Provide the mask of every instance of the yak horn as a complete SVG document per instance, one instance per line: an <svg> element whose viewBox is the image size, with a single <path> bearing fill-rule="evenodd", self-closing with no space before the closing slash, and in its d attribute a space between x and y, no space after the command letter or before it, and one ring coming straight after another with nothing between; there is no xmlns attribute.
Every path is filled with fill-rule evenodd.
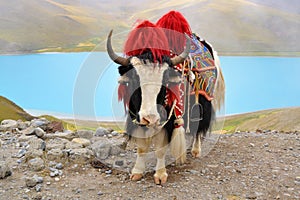
<svg viewBox="0 0 300 200"><path fill-rule="evenodd" d="M123 57L117 55L112 48L111 42L111 38L113 30L111 30L108 36L107 43L107 51L109 55L109 56L114 62L123 66L127 66L129 63L129 59L127 59Z"/></svg>
<svg viewBox="0 0 300 200"><path fill-rule="evenodd" d="M190 38L185 32L186 42L186 46L184 50L179 56L175 56L174 58L171 58L171 61L174 66L175 66L183 62L184 62L184 61L188 56L190 52L191 44Z"/></svg>

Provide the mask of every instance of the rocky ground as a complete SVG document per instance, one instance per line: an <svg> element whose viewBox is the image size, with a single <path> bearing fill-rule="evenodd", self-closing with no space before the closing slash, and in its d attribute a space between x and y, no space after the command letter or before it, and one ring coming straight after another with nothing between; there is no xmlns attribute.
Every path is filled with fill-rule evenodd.
<svg viewBox="0 0 300 200"><path fill-rule="evenodd" d="M152 169L155 163L149 158L148 170L141 181L133 182L129 180L129 172L134 162L135 150L132 146L126 146L126 138L121 134L112 130L107 130L99 127L96 131L79 131L75 132L60 130L49 129L51 123L45 119L39 119L28 122L5 120L0 124L0 199L41 199L45 200L76 199L168 199L235 199L300 199L300 132L282 132L266 130L259 130L252 132L218 136L215 145L199 159L193 159L189 153L187 163L181 166L175 166L169 157L167 170L169 174L168 183L162 186L154 184L152 177L154 173ZM206 150L205 144L209 142L209 138L203 143Z"/></svg>

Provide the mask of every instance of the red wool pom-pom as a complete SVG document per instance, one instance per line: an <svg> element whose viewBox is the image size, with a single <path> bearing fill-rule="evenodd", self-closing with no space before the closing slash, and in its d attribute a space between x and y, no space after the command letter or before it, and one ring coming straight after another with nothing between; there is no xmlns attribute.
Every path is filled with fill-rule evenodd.
<svg viewBox="0 0 300 200"><path fill-rule="evenodd" d="M185 44L186 40L184 33L189 34L187 35L191 36L192 32L189 24L182 14L180 12L176 11L170 11L159 19L156 24L159 27L163 28L166 35L167 36L170 48L177 55L181 53L184 49Z"/></svg>
<svg viewBox="0 0 300 200"><path fill-rule="evenodd" d="M145 20L138 24L129 34L126 43L125 41L124 51L125 55L130 56L135 56L140 55L148 51L151 51L153 55L154 59L154 61L161 61L163 55L170 55L168 41L162 29L157 27L156 25L147 20Z"/></svg>

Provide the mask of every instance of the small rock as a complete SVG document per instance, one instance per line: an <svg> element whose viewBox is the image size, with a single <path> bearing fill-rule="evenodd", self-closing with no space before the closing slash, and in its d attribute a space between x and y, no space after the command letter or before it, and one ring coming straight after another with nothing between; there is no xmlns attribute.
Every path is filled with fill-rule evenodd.
<svg viewBox="0 0 300 200"><path fill-rule="evenodd" d="M78 137L77 133L75 132L69 131L65 131L63 132L55 132L57 133L53 134L53 137L55 137L69 140L70 141L73 139Z"/></svg>
<svg viewBox="0 0 300 200"><path fill-rule="evenodd" d="M31 120L31 126L37 128L35 127L39 127L43 129L44 130L45 130L47 126L50 122L46 119L45 118L41 118L39 119L35 119Z"/></svg>
<svg viewBox="0 0 300 200"><path fill-rule="evenodd" d="M66 143L66 144L65 148L68 149L72 150L70 149L77 149L85 147L82 145L83 144L73 142L70 142Z"/></svg>
<svg viewBox="0 0 300 200"><path fill-rule="evenodd" d="M115 160L115 165L119 166L123 166L124 165L124 161L122 160L117 160L116 162Z"/></svg>
<svg viewBox="0 0 300 200"><path fill-rule="evenodd" d="M265 147L269 147L269 143L265 143L264 146Z"/></svg>
<svg viewBox="0 0 300 200"><path fill-rule="evenodd" d="M77 131L78 136L81 138L90 139L94 136L94 132L90 130L81 130Z"/></svg>
<svg viewBox="0 0 300 200"><path fill-rule="evenodd" d="M109 170L105 171L105 174L111 174L112 172L112 170Z"/></svg>
<svg viewBox="0 0 300 200"><path fill-rule="evenodd" d="M45 168L44 161L39 157L29 160L28 164L31 170L36 171L40 171L44 169Z"/></svg>
<svg viewBox="0 0 300 200"><path fill-rule="evenodd" d="M77 194L81 193L81 189L77 188L79 189L76 189L75 193Z"/></svg>
<svg viewBox="0 0 300 200"><path fill-rule="evenodd" d="M54 172L50 172L50 177L55 177L56 175L56 173Z"/></svg>
<svg viewBox="0 0 300 200"><path fill-rule="evenodd" d="M96 194L99 196L102 196L104 193L100 191Z"/></svg>
<svg viewBox="0 0 300 200"><path fill-rule="evenodd" d="M51 139L47 142L46 149L47 150L56 149L60 149L60 150L64 149L66 145L69 141L66 139L61 138L57 137L52 139ZM50 134L53 135L57 135L55 134Z"/></svg>
<svg viewBox="0 0 300 200"><path fill-rule="evenodd" d="M100 159L102 160L105 159L110 155L111 151L111 144L109 142L105 141L98 141L91 145L92 151L93 151L95 156Z"/></svg>
<svg viewBox="0 0 300 200"><path fill-rule="evenodd" d="M39 127L38 127L34 129L34 132L37 137L42 138L45 134L44 130Z"/></svg>
<svg viewBox="0 0 300 200"><path fill-rule="evenodd" d="M64 156L64 155L61 149L51 149L51 150L47 152L47 159L51 161L55 161L60 162L63 160Z"/></svg>
<svg viewBox="0 0 300 200"><path fill-rule="evenodd" d="M73 162L80 163L85 163L89 161L93 158L93 152L90 150L86 148L83 148L79 149L72 149L70 153L70 159L74 160L73 161Z"/></svg>
<svg viewBox="0 0 300 200"><path fill-rule="evenodd" d="M25 182L27 187L33 187L37 185L38 183L42 183L43 182L43 178L41 177L37 177L39 176L35 175L32 177L25 177Z"/></svg>
<svg viewBox="0 0 300 200"><path fill-rule="evenodd" d="M6 177L11 175L12 174L11 170L8 165L5 161L0 161L0 179L2 179L6 178Z"/></svg>
<svg viewBox="0 0 300 200"><path fill-rule="evenodd" d="M63 164L61 163L57 163L55 167L57 168L55 169L63 169Z"/></svg>
<svg viewBox="0 0 300 200"><path fill-rule="evenodd" d="M34 135L27 136L23 134L18 138L19 142L27 142L33 139L34 139L38 138Z"/></svg>
<svg viewBox="0 0 300 200"><path fill-rule="evenodd" d="M250 147L254 147L255 145L252 143L249 144Z"/></svg>
<svg viewBox="0 0 300 200"><path fill-rule="evenodd" d="M41 184L37 184L35 187L36 192L41 192L42 186Z"/></svg>
<svg viewBox="0 0 300 200"><path fill-rule="evenodd" d="M118 136L120 134L116 131L114 131L110 133L112 134L110 135L114 136Z"/></svg>
<svg viewBox="0 0 300 200"><path fill-rule="evenodd" d="M53 121L49 123L46 128L47 132L55 133L56 132L63 132L64 130L64 128L62 122L57 121Z"/></svg>
<svg viewBox="0 0 300 200"><path fill-rule="evenodd" d="M29 147L29 150L40 150L40 149L44 151L46 149L46 145L45 141L40 138L35 138L37 137L31 139L31 141L30 139L28 143Z"/></svg>
<svg viewBox="0 0 300 200"><path fill-rule="evenodd" d="M19 158L23 157L26 153L27 152L26 149L20 149L17 154L12 156L12 157Z"/></svg>
<svg viewBox="0 0 300 200"><path fill-rule="evenodd" d="M7 131L11 130L15 128L17 128L17 121L9 119L5 119L7 120L3 120L1 123L0 127L0 131Z"/></svg>
<svg viewBox="0 0 300 200"><path fill-rule="evenodd" d="M97 128L95 135L96 136L103 136L109 134L110 132L106 129L102 127L98 127L100 128Z"/></svg>
<svg viewBox="0 0 300 200"><path fill-rule="evenodd" d="M30 160L35 158L40 157L40 158L43 157L44 153L43 154L43 150L39 149L40 150L32 149L34 150L30 150L26 152L25 156L26 160Z"/></svg>
<svg viewBox="0 0 300 200"><path fill-rule="evenodd" d="M91 144L90 140L83 138L74 138L72 141L72 142L81 144L85 147L92 145Z"/></svg>
<svg viewBox="0 0 300 200"><path fill-rule="evenodd" d="M17 123L18 123L17 126L18 129L23 130L29 127L30 123L28 122L24 122L20 120L18 120Z"/></svg>
<svg viewBox="0 0 300 200"><path fill-rule="evenodd" d="M29 127L21 131L20 132L20 133L26 135L26 136L31 135L35 135L35 128L33 127Z"/></svg>

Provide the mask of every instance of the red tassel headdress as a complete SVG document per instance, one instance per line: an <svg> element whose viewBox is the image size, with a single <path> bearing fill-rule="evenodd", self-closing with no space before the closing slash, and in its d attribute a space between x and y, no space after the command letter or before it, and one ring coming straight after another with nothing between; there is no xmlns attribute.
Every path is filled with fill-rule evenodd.
<svg viewBox="0 0 300 200"><path fill-rule="evenodd" d="M170 48L175 54L179 55L184 49L184 48L186 41L184 34L185 33L191 36L192 32L189 24L182 14L180 12L176 11L170 11L159 19L156 24L159 27L163 28L168 39L169 44Z"/></svg>
<svg viewBox="0 0 300 200"><path fill-rule="evenodd" d="M125 43L124 50L124 54L128 56L135 56L140 55L147 52L147 51L151 51L152 54L154 58L154 61L157 62L157 61L161 62L163 60L161 60L163 55L170 55L169 49L168 40L163 30L154 24L147 20L145 20L138 24L129 34L126 42Z"/></svg>

